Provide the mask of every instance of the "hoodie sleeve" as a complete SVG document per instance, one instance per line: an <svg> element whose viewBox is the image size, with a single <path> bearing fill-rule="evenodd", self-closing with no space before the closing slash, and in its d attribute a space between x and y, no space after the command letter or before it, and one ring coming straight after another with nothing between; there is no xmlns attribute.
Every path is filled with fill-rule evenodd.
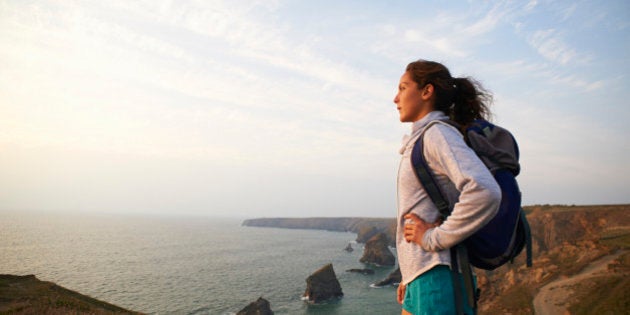
<svg viewBox="0 0 630 315"><path fill-rule="evenodd" d="M454 128L440 124L426 130L424 138L424 153L428 164L440 185L452 185L459 193L450 215L441 225L426 232L421 245L424 250L431 251L438 251L450 248L459 243L474 233L494 217L498 209L501 199L501 191L492 174L476 155L472 149L468 147L460 133Z"/></svg>

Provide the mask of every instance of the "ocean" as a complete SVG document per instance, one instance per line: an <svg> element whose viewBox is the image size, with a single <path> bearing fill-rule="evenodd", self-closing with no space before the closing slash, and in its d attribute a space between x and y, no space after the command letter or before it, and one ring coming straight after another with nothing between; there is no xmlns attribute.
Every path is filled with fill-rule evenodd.
<svg viewBox="0 0 630 315"><path fill-rule="evenodd" d="M268 299L275 314L400 314L400 306L396 303L396 287L373 288L369 285L386 278L394 268L363 265L359 260L363 252L363 245L354 243L357 234L314 230L298 230L241 226L241 219L139 215L45 213L0 213L0 273L21 275L34 274L41 280L54 282L71 290L133 310L153 314L234 314L260 297ZM306 288L306 278L316 270L331 262L345 296L338 301L319 305L312 305L300 299ZM345 272L352 268L369 268L375 271L374 275ZM355 250L349 253L343 250L350 242Z"/></svg>

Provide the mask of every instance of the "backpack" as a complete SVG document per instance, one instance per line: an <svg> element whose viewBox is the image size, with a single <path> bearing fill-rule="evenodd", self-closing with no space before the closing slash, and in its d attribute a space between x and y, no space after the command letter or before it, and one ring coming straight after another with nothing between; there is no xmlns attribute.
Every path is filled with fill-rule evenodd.
<svg viewBox="0 0 630 315"><path fill-rule="evenodd" d="M519 152L517 143L509 131L484 120L475 120L466 130L465 138L467 143L490 170L501 189L502 197L498 212L487 224L464 241L470 263L475 267L486 270L493 270L518 256L527 244L528 248L527 266L531 266L531 237L527 220L521 206L521 195L515 177L520 173L520 167L518 162ZM450 208L448 203L441 193L423 156L423 134L416 142L412 152L411 160L418 178L444 218L450 214ZM427 129L436 123L441 122L447 123L459 129L457 124L449 120L430 123Z"/></svg>
<svg viewBox="0 0 630 315"><path fill-rule="evenodd" d="M469 304L476 309L476 301L479 297L479 292L469 292L472 286L472 275L469 264L475 267L486 270L493 270L518 256L526 246L527 250L527 266L531 268L532 262L531 234L525 214L521 207L521 194L515 177L520 173L518 144L510 132L485 120L476 120L466 128L464 136L466 142L491 172L499 185L502 193L502 198L497 214L484 226L457 246L451 250L453 269L456 273L459 264L464 275L464 281L468 291ZM441 192L423 156L423 133L416 142L412 151L411 161L417 177L440 212L443 218L447 217L451 211L448 203ZM439 120L429 123L425 131L436 123L444 123L461 130L458 124L449 120ZM459 286L459 282L454 281L454 285ZM456 295L462 291L456 290Z"/></svg>

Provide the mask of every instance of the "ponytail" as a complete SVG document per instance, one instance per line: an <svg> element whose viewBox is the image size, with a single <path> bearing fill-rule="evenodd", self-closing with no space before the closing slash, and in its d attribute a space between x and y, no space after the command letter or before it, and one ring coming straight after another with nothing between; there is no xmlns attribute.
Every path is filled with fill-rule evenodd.
<svg viewBox="0 0 630 315"><path fill-rule="evenodd" d="M481 84L472 78L453 78L446 67L440 63L431 61L419 60L409 64L406 69L421 89L428 84L432 84L434 88L435 98L434 109L442 111L454 121L464 128L476 119L482 119L489 120L490 116L489 105L492 101L492 95L481 86Z"/></svg>
<svg viewBox="0 0 630 315"><path fill-rule="evenodd" d="M488 106L492 101L492 95L482 87L480 83L471 78L454 78L453 83L455 90L453 94L452 104L449 111L445 112L449 117L460 125L465 126L477 119L482 119L489 120L490 116L490 112Z"/></svg>

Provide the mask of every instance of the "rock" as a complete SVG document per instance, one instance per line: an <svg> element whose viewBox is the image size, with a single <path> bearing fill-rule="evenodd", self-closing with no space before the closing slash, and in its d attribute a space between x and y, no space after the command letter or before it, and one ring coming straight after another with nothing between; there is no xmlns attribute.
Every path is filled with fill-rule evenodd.
<svg viewBox="0 0 630 315"><path fill-rule="evenodd" d="M345 271L348 272L360 273L366 275L370 275L374 274L374 270L370 269L349 269Z"/></svg>
<svg viewBox="0 0 630 315"><path fill-rule="evenodd" d="M341 298L343 294L340 284L335 274L332 264L327 264L315 272L306 279L307 287L304 296L308 298L309 302L318 303L334 298Z"/></svg>
<svg viewBox="0 0 630 315"><path fill-rule="evenodd" d="M354 249L352 247L350 243L348 243L348 245L343 249L348 252L352 252Z"/></svg>
<svg viewBox="0 0 630 315"><path fill-rule="evenodd" d="M369 263L381 266L395 266L395 257L389 249L388 246L389 240L386 234L380 232L375 235L367 241L365 246L363 255L359 262L365 263Z"/></svg>
<svg viewBox="0 0 630 315"><path fill-rule="evenodd" d="M544 271L544 269L542 268L536 268L534 272L534 278L536 283L541 283L543 279Z"/></svg>
<svg viewBox="0 0 630 315"><path fill-rule="evenodd" d="M389 285L396 285L400 283L402 278L401 271L400 273L400 268L398 268L392 272L388 277L383 280L379 282L374 284L375 287L381 287Z"/></svg>
<svg viewBox="0 0 630 315"><path fill-rule="evenodd" d="M380 232L378 228L374 226L363 226L358 229L357 234L356 242L361 243L365 243L371 238Z"/></svg>
<svg viewBox="0 0 630 315"><path fill-rule="evenodd" d="M270 303L264 298L260 297L258 300L251 303L247 306L238 312L237 315L272 315L274 314L270 307Z"/></svg>

